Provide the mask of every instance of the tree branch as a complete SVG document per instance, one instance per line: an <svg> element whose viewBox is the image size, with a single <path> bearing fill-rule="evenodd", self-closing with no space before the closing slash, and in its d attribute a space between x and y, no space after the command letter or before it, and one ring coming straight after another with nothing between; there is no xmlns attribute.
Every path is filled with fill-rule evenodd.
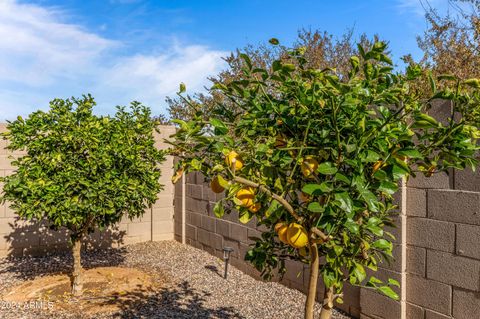
<svg viewBox="0 0 480 319"><path fill-rule="evenodd" d="M279 195L272 192L266 187L265 186L238 176L235 176L233 179L235 182L259 189L279 202L298 222L302 222L302 218L295 212L293 208L284 198Z"/></svg>
<svg viewBox="0 0 480 319"><path fill-rule="evenodd" d="M311 230L311 232L315 234L320 237L321 240L326 241L330 240L331 238L331 236L328 236L317 228L316 227L312 227Z"/></svg>

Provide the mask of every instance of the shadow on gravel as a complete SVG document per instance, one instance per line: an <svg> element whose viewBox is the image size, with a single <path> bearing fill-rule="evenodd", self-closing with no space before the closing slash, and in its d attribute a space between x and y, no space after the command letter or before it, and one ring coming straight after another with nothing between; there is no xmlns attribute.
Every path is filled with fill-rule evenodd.
<svg viewBox="0 0 480 319"><path fill-rule="evenodd" d="M200 291L191 287L187 281L185 281L172 288L164 288L154 293L141 291L135 292L128 295L128 301L123 300L119 306L120 310L113 318L131 319L136 318L215 318L241 319L245 318L236 310L232 307L226 307L222 306L214 307L209 307L205 305L207 299L211 294L206 291Z"/></svg>
<svg viewBox="0 0 480 319"><path fill-rule="evenodd" d="M67 231L63 230L55 231L50 229L45 222L26 222L17 219L14 223L9 224L13 231L5 237L10 249L8 257L0 260L0 274L10 272L15 276L27 280L35 277L49 274L70 272L72 265L72 258L68 242L69 235ZM84 241L82 255L82 264L85 269L89 268L109 266L117 266L122 263L125 259L126 252L125 248L112 248L122 244L125 231L121 231L117 229L112 229L102 232L96 232L88 236Z"/></svg>
<svg viewBox="0 0 480 319"><path fill-rule="evenodd" d="M218 267L217 267L213 265L206 265L205 267L206 269L211 271L215 273L219 276L223 278L224 275L219 271Z"/></svg>

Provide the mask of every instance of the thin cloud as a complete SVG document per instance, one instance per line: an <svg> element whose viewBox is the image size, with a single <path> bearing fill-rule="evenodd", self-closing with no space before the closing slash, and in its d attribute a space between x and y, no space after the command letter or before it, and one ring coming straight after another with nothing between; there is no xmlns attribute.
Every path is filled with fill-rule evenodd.
<svg viewBox="0 0 480 319"><path fill-rule="evenodd" d="M457 15L460 11L467 12L472 11L472 6L467 3L459 3L452 4L451 0L397 0L397 7L400 13L405 14L409 14L414 13L418 17L423 17L428 10L432 9L436 10L439 14L443 15L448 14L452 14Z"/></svg>
<svg viewBox="0 0 480 319"><path fill-rule="evenodd" d="M39 108L48 108L48 101L56 97L78 96L83 93L92 93L99 102L99 110L104 113L113 111L116 104L124 105L133 100L139 100L152 107L155 113L165 113L165 96L175 94L180 82L186 82L191 91L201 90L208 83L207 76L217 73L224 67L224 61L220 58L228 53L202 46L172 42L170 46L151 54L141 54L126 56L120 53L127 44L106 38L87 30L81 26L62 21L63 11L31 4L22 4L12 0L5 0L0 2L0 94L0 120L10 119L18 115L25 115Z"/></svg>

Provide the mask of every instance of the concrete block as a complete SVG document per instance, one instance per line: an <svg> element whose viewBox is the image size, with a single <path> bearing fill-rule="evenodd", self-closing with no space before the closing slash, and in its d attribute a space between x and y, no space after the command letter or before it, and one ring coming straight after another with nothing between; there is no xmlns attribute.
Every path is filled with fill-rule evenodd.
<svg viewBox="0 0 480 319"><path fill-rule="evenodd" d="M230 237L230 223L226 221L219 219L217 219L215 220L216 224L216 232L220 235L224 236L225 237Z"/></svg>
<svg viewBox="0 0 480 319"><path fill-rule="evenodd" d="M191 212L190 214L189 212L190 220L191 224L194 226L201 227L202 223L202 215L201 215L197 213Z"/></svg>
<svg viewBox="0 0 480 319"><path fill-rule="evenodd" d="M195 199L202 200L203 194L203 187L202 185L188 184L186 186L186 192L187 196Z"/></svg>
<svg viewBox="0 0 480 319"><path fill-rule="evenodd" d="M160 193L156 201L153 206L153 208L169 208L173 207L173 205L172 194L164 194ZM181 206L181 199L179 203Z"/></svg>
<svg viewBox="0 0 480 319"><path fill-rule="evenodd" d="M418 306L410 303L406 303L406 318L409 319L424 319L425 314L425 310L421 307Z"/></svg>
<svg viewBox="0 0 480 319"><path fill-rule="evenodd" d="M472 192L449 190L430 190L427 192L428 204L428 217L439 220L469 224L480 225L480 193Z"/></svg>
<svg viewBox="0 0 480 319"><path fill-rule="evenodd" d="M407 272L409 273L418 275L424 277L426 272L426 249L424 248L412 246L407 246Z"/></svg>
<svg viewBox="0 0 480 319"><path fill-rule="evenodd" d="M426 217L427 215L427 199L426 190L413 188L407 188L407 216Z"/></svg>
<svg viewBox="0 0 480 319"><path fill-rule="evenodd" d="M128 236L139 236L150 235L151 233L151 223L147 222L143 223L129 223L128 226L128 230L127 232Z"/></svg>
<svg viewBox="0 0 480 319"><path fill-rule="evenodd" d="M450 189L450 178L448 174L444 172L439 173L435 173L430 177L425 177L422 173L418 173L415 178L410 177L407 183L407 187L425 189Z"/></svg>
<svg viewBox="0 0 480 319"><path fill-rule="evenodd" d="M471 290L480 291L480 262L448 253L428 250L427 253L427 278L431 279L458 287L465 288Z"/></svg>
<svg viewBox="0 0 480 319"><path fill-rule="evenodd" d="M191 225L186 225L185 228L186 238L193 240L197 240L197 228Z"/></svg>
<svg viewBox="0 0 480 319"><path fill-rule="evenodd" d="M348 305L348 310L344 310L355 317L359 317L360 311L360 298L361 288L357 286L351 286L348 282L344 284L343 292L344 294L343 301L344 299L344 305Z"/></svg>
<svg viewBox="0 0 480 319"><path fill-rule="evenodd" d="M216 225L215 217L205 216L207 215L201 215L201 227L206 230L214 233L215 231L215 223Z"/></svg>
<svg viewBox="0 0 480 319"><path fill-rule="evenodd" d="M458 255L465 256L477 259L480 259L480 226L469 225L461 224L456 224L456 252Z"/></svg>
<svg viewBox="0 0 480 319"><path fill-rule="evenodd" d="M453 293L453 310L452 314L455 319L468 319L479 318L480 310L480 293L454 288Z"/></svg>
<svg viewBox="0 0 480 319"><path fill-rule="evenodd" d="M455 238L455 225L451 223L440 221L423 218L412 217L407 219L407 243L410 245L444 251L449 252L454 252Z"/></svg>
<svg viewBox="0 0 480 319"><path fill-rule="evenodd" d="M153 207L152 209L153 211L152 212L154 221L161 220L171 220L173 217L173 207ZM179 220L181 220L181 212L180 210L178 217Z"/></svg>
<svg viewBox="0 0 480 319"><path fill-rule="evenodd" d="M452 292L452 287L446 284L427 279L414 275L407 274L407 292L406 301L444 314L450 314L451 310L452 298L451 296Z"/></svg>
<svg viewBox="0 0 480 319"><path fill-rule="evenodd" d="M436 312L426 309L425 312L425 319L452 319L452 317L448 315L444 315L437 312Z"/></svg>
<svg viewBox="0 0 480 319"><path fill-rule="evenodd" d="M232 223L230 227L231 231L231 238L240 242L247 243L248 239L248 231L246 227L236 224Z"/></svg>
<svg viewBox="0 0 480 319"><path fill-rule="evenodd" d="M374 291L367 289L361 289L360 296L360 301L361 311L363 315L371 316L369 317L374 318L383 318L387 319L400 318L401 307L399 302L391 299L383 295L379 294Z"/></svg>
<svg viewBox="0 0 480 319"><path fill-rule="evenodd" d="M213 248L217 250L222 250L224 246L223 243L223 237L217 234L213 233L211 233L211 239L210 237L211 243Z"/></svg>
<svg viewBox="0 0 480 319"><path fill-rule="evenodd" d="M205 245L210 246L211 242L210 241L210 232L200 228L197 228L197 238L200 243Z"/></svg>
<svg viewBox="0 0 480 319"><path fill-rule="evenodd" d="M480 192L480 170L478 169L474 172L469 168L463 170L455 170L454 188L457 190L462 190Z"/></svg>
<svg viewBox="0 0 480 319"><path fill-rule="evenodd" d="M252 241L251 238L261 238L261 233L254 228L249 228L251 227L247 228L248 238L249 241Z"/></svg>
<svg viewBox="0 0 480 319"><path fill-rule="evenodd" d="M174 221L172 220L168 220L166 221L153 221L151 224L151 226L153 230L153 235L164 234L173 234L173 227Z"/></svg>

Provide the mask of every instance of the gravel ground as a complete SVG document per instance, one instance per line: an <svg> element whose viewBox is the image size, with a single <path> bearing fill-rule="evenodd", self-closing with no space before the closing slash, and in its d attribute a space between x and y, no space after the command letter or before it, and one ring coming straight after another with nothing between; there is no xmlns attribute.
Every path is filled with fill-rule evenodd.
<svg viewBox="0 0 480 319"><path fill-rule="evenodd" d="M278 283L266 283L258 281L233 267L229 268L229 276L226 281L219 274L223 269L223 261L203 251L172 241L148 242L105 251L91 252L84 255L83 264L85 268L104 266L134 267L151 274L169 278L155 296L147 296L140 294L131 297L132 302L121 306L122 310L116 313L94 315L95 319L110 318L251 318L302 318L305 295L293 289L288 288ZM88 316L59 310L37 309L6 309L7 305L1 302L1 295L11 287L29 279L54 273L69 271L71 262L70 256L64 255L36 258L0 259L0 319L40 318L89 318ZM345 319L350 318L336 311L333 317L337 319Z"/></svg>

